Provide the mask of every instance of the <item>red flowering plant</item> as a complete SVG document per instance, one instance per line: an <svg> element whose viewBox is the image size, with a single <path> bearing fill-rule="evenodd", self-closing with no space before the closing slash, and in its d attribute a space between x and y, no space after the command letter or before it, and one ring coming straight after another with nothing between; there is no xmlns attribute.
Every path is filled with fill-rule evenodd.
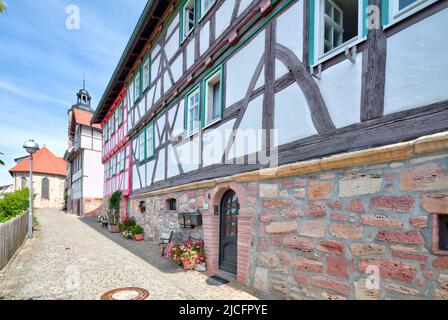
<svg viewBox="0 0 448 320"><path fill-rule="evenodd" d="M204 241L201 240L197 242L189 240L184 243L182 242L173 242L169 243L165 249L165 257L176 261L180 266L182 263L187 264L193 263L196 264L205 264L206 260L204 245Z"/></svg>
<svg viewBox="0 0 448 320"><path fill-rule="evenodd" d="M126 217L122 217L120 222L119 225L120 231L125 238L129 238L132 234L131 230L137 225L137 223L135 217L131 217L125 216Z"/></svg>

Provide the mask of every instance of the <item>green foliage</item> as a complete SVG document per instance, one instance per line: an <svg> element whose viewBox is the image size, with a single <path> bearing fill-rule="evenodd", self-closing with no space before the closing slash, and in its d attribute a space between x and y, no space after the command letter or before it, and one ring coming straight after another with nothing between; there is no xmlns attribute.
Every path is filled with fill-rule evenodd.
<svg viewBox="0 0 448 320"><path fill-rule="evenodd" d="M119 220L119 215L121 198L122 194L121 191L118 191L114 192L109 200L109 223L113 225L114 225L118 224Z"/></svg>
<svg viewBox="0 0 448 320"><path fill-rule="evenodd" d="M6 9L7 6L5 2L4 1L0 1L0 13L3 13Z"/></svg>
<svg viewBox="0 0 448 320"><path fill-rule="evenodd" d="M24 189L16 191L10 194L6 194L2 200L0 200L0 222L5 222L26 211L29 207L29 192L28 188L24 188Z"/></svg>
<svg viewBox="0 0 448 320"><path fill-rule="evenodd" d="M4 160L3 162L0 158L0 165L4 166L5 165ZM1 151L0 154L0 155L4 155ZM1 1L0 4L1 6ZM1 13L1 9L0 11Z"/></svg>
<svg viewBox="0 0 448 320"><path fill-rule="evenodd" d="M140 234L144 233L144 229L140 225L136 225L132 227L131 230L132 235Z"/></svg>

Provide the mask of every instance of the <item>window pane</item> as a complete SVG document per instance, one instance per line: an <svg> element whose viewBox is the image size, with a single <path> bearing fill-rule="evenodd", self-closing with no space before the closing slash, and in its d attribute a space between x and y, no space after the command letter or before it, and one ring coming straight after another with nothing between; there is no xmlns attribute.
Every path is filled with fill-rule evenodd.
<svg viewBox="0 0 448 320"><path fill-rule="evenodd" d="M147 154L147 158L151 158L154 154L154 139L153 134L154 132L153 127L154 129L153 125L152 125L147 128L146 135L147 143L146 141Z"/></svg>
<svg viewBox="0 0 448 320"><path fill-rule="evenodd" d="M325 13L331 18L333 18L333 7L329 1L327 1L329 0L325 1Z"/></svg>
<svg viewBox="0 0 448 320"><path fill-rule="evenodd" d="M399 10L401 10L414 3L418 1L419 0L399 0Z"/></svg>
<svg viewBox="0 0 448 320"><path fill-rule="evenodd" d="M217 82L217 83L213 85L213 119L219 118L220 116L221 110L221 86L220 82Z"/></svg>

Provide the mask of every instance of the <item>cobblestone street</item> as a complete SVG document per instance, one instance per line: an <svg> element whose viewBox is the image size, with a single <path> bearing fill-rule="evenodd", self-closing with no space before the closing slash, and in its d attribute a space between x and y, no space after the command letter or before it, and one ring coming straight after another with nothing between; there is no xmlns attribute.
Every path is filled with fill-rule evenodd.
<svg viewBox="0 0 448 320"><path fill-rule="evenodd" d="M209 275L196 272L187 272L175 267L171 262L155 256L160 253L156 247L146 242L135 242L126 240L119 235L106 234L93 220L85 221L56 210L46 209L37 211L40 226L33 239L26 242L15 257L0 273L0 299L99 299L103 293L116 288L127 287L140 287L149 291L149 299L258 299L235 283L219 286L210 286L205 283Z"/></svg>

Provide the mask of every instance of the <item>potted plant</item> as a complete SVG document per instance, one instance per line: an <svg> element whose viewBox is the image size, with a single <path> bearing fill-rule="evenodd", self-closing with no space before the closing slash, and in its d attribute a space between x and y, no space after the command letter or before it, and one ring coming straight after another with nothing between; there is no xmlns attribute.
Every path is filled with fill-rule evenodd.
<svg viewBox="0 0 448 320"><path fill-rule="evenodd" d="M202 239L195 244L195 248L197 252L197 256L195 266L195 270L201 272L205 272L206 270L206 260L205 251L204 242Z"/></svg>
<svg viewBox="0 0 448 320"><path fill-rule="evenodd" d="M193 270L196 260L198 256L197 251L195 247L195 243L193 241L189 240L185 243L186 244L181 246L182 251L181 259L185 270Z"/></svg>
<svg viewBox="0 0 448 320"><path fill-rule="evenodd" d="M120 231L119 220L120 214L119 214L121 198L121 191L118 191L114 192L109 200L109 204L108 219L109 223L108 224L109 231L112 233L119 233Z"/></svg>
<svg viewBox="0 0 448 320"><path fill-rule="evenodd" d="M144 229L140 225L136 225L131 228L132 238L133 240L138 241L142 241L144 238Z"/></svg>
<svg viewBox="0 0 448 320"><path fill-rule="evenodd" d="M144 213L146 210L146 202L144 201L140 201L139 204L139 208L141 213Z"/></svg>

